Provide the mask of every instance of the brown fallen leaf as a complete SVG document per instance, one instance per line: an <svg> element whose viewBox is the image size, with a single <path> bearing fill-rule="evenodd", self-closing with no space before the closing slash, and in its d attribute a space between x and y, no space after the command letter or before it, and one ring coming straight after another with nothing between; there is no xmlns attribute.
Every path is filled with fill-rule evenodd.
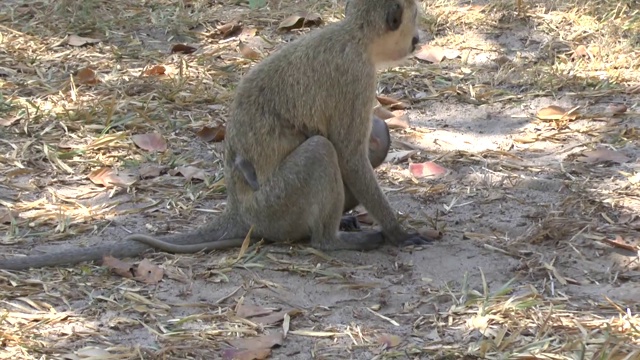
<svg viewBox="0 0 640 360"><path fill-rule="evenodd" d="M147 133L145 134L136 134L132 136L132 141L139 147L144 150L155 152L156 151L162 152L167 150L167 143L160 133Z"/></svg>
<svg viewBox="0 0 640 360"><path fill-rule="evenodd" d="M149 164L145 164L139 167L138 173L141 179L142 178L152 178L160 176L160 175L165 168L164 166L155 165Z"/></svg>
<svg viewBox="0 0 640 360"><path fill-rule="evenodd" d="M15 219L18 217L19 213L6 208L2 208L1 210L0 208L0 223L5 224L9 224Z"/></svg>
<svg viewBox="0 0 640 360"><path fill-rule="evenodd" d="M169 175L175 176L176 174L180 174L185 177L188 181L194 179L205 180L205 174L204 170L191 166L186 166L184 167L179 167L175 169L169 171Z"/></svg>
<svg viewBox="0 0 640 360"><path fill-rule="evenodd" d="M133 185L137 180L135 176L126 171L122 171L119 173L117 173L112 169L108 167L102 167L91 172L88 177L93 183L107 187L115 186L126 187Z"/></svg>
<svg viewBox="0 0 640 360"><path fill-rule="evenodd" d="M243 29L243 25L240 21L236 19L225 24L218 26L217 29L222 36L223 39L227 39L238 35L242 33Z"/></svg>
<svg viewBox="0 0 640 360"><path fill-rule="evenodd" d="M271 348L264 348L262 349L245 350L231 349L225 349L222 356L223 360L263 360L268 358L271 353Z"/></svg>
<svg viewBox="0 0 640 360"><path fill-rule="evenodd" d="M241 303L236 308L236 316L243 318L247 318L247 319L251 317L270 314L274 311L258 306L249 304Z"/></svg>
<svg viewBox="0 0 640 360"><path fill-rule="evenodd" d="M422 46L419 50L415 52L414 56L419 59L431 62L437 64L441 62L445 57L445 50L440 47L427 44Z"/></svg>
<svg viewBox="0 0 640 360"><path fill-rule="evenodd" d="M392 110L403 110L407 108L408 106L407 104L402 102L398 100L387 96L381 95L377 95L376 97L379 103L383 106L385 106Z"/></svg>
<svg viewBox="0 0 640 360"><path fill-rule="evenodd" d="M209 141L218 142L224 140L226 132L225 125L218 125L214 127L209 127L205 126L195 134L201 139L206 142L211 142Z"/></svg>
<svg viewBox="0 0 640 360"><path fill-rule="evenodd" d="M228 340L228 343L232 346L238 349L245 349L249 350L256 349L266 349L274 347L272 346L282 345L282 341L284 340L283 333L279 331L275 331L277 332L256 337L252 337L240 338Z"/></svg>
<svg viewBox="0 0 640 360"><path fill-rule="evenodd" d="M171 47L171 53L177 53L190 54L198 50L194 47L183 44L177 44Z"/></svg>
<svg viewBox="0 0 640 360"><path fill-rule="evenodd" d="M417 178L431 176L439 176L447 173L447 169L430 161L422 163L413 163L409 165L409 170L412 176Z"/></svg>
<svg viewBox="0 0 640 360"><path fill-rule="evenodd" d="M616 235L616 239L615 240L609 239L603 239L602 241L614 247L620 248L629 251L636 252L640 250L640 247L633 245L625 243L623 238L619 235Z"/></svg>
<svg viewBox="0 0 640 360"><path fill-rule="evenodd" d="M379 345L385 345L385 348L390 348L398 346L402 341L402 338L396 335L389 334L385 333L383 333L378 337L377 341Z"/></svg>
<svg viewBox="0 0 640 360"><path fill-rule="evenodd" d="M379 105L375 107L373 111L373 115L383 120L385 120L391 118L395 116L394 113L388 110L380 105Z"/></svg>
<svg viewBox="0 0 640 360"><path fill-rule="evenodd" d="M258 323L264 325L273 325L280 322L284 320L285 315L293 316L302 313L302 311L295 309L282 310L284 311L275 312L265 316L256 317L251 319L253 322Z"/></svg>
<svg viewBox="0 0 640 360"><path fill-rule="evenodd" d="M561 107L556 105L553 105L540 109L535 116L541 120L560 120L562 119L575 120L579 114L575 108L568 111Z"/></svg>
<svg viewBox="0 0 640 360"><path fill-rule="evenodd" d="M452 60L460 56L461 55L461 51L454 49L444 49L444 57L447 59Z"/></svg>
<svg viewBox="0 0 640 360"><path fill-rule="evenodd" d="M619 115L625 113L627 110L627 106L624 104L618 103L614 103L616 104L608 104L606 112L612 115Z"/></svg>
<svg viewBox="0 0 640 360"><path fill-rule="evenodd" d="M127 278L134 278L134 267L133 265L108 255L104 255L102 261L102 265L107 267L112 271L121 276Z"/></svg>
<svg viewBox="0 0 640 360"><path fill-rule="evenodd" d="M75 81L80 84L92 85L97 83L100 82L95 71L92 69L87 67L81 69L76 73L75 77Z"/></svg>
<svg viewBox="0 0 640 360"><path fill-rule="evenodd" d="M164 273L162 268L152 263L147 259L143 259L134 270L135 277L134 278L135 280L140 281L147 284L156 284L162 280Z"/></svg>
<svg viewBox="0 0 640 360"><path fill-rule="evenodd" d="M257 51L252 48L241 41L239 43L239 50L242 55L246 58L252 60L257 60L261 58L261 54Z"/></svg>
<svg viewBox="0 0 640 360"><path fill-rule="evenodd" d="M13 116L15 117L8 118L0 117L0 126L7 127L12 125L13 123L22 118L22 116Z"/></svg>
<svg viewBox="0 0 640 360"><path fill-rule="evenodd" d="M95 44L100 42L102 40L90 38L78 36L79 35L71 34L67 39L67 44L78 47L90 44Z"/></svg>
<svg viewBox="0 0 640 360"><path fill-rule="evenodd" d="M288 17L283 20L278 27L278 30L291 30L297 28L301 28L307 26L319 25L322 21L321 16L317 13L309 13L302 11L304 12L299 12Z"/></svg>
<svg viewBox="0 0 640 360"><path fill-rule="evenodd" d="M590 151L586 151L582 153L583 157L578 157L577 160L583 162L587 163L594 164L602 162L609 162L624 163L630 160L630 158L620 152L603 148Z"/></svg>
<svg viewBox="0 0 640 360"><path fill-rule="evenodd" d="M152 67L147 69L143 72L143 75L148 76L155 76L164 75L166 72L166 67L162 65L156 65Z"/></svg>
<svg viewBox="0 0 640 360"><path fill-rule="evenodd" d="M592 56L588 50L585 45L579 45L573 52L571 58L574 60L578 58L592 58Z"/></svg>
<svg viewBox="0 0 640 360"><path fill-rule="evenodd" d="M410 125L409 120L407 115L402 115L404 116L395 116L391 118L385 120L390 130L391 129L406 129L410 127Z"/></svg>

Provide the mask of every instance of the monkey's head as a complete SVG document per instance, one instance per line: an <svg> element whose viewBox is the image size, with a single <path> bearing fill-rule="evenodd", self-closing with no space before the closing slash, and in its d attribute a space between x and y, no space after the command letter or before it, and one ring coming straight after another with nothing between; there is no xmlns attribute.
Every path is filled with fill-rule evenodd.
<svg viewBox="0 0 640 360"><path fill-rule="evenodd" d="M368 38L371 54L375 65L381 65L398 62L404 59L414 51L419 41L417 25L418 7L415 0L348 0L345 9L345 21L352 21L358 24L366 32L364 36Z"/></svg>

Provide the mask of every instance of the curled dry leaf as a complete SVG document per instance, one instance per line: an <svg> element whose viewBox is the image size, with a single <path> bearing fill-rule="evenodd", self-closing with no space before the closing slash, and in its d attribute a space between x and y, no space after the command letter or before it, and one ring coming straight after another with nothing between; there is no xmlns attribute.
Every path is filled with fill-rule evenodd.
<svg viewBox="0 0 640 360"><path fill-rule="evenodd" d="M394 117L395 115L394 113L388 110L380 105L377 105L373 110L373 115L383 120L385 120Z"/></svg>
<svg viewBox="0 0 640 360"><path fill-rule="evenodd" d="M385 121L390 129L406 129L410 127L410 125L409 120L407 115L403 115L401 116L395 116L391 118L385 120Z"/></svg>
<svg viewBox="0 0 640 360"><path fill-rule="evenodd" d="M217 29L222 36L223 39L227 39L238 35L242 33L243 29L243 24L236 19L232 21L222 25L218 26Z"/></svg>
<svg viewBox="0 0 640 360"><path fill-rule="evenodd" d="M431 62L437 64L441 62L445 57L445 50L439 46L435 46L427 44L422 46L419 50L415 52L414 56L419 59Z"/></svg>
<svg viewBox="0 0 640 360"><path fill-rule="evenodd" d="M151 151L158 151L162 152L167 150L167 145L166 141L161 134L157 133L148 133L144 134L137 134L132 136L132 141L139 147L144 150Z"/></svg>
<svg viewBox="0 0 640 360"><path fill-rule="evenodd" d="M609 104L606 111L611 114L614 115L619 115L625 113L627 110L627 106L624 104L616 103L618 104Z"/></svg>
<svg viewBox="0 0 640 360"><path fill-rule="evenodd" d="M307 26L311 26L318 25L322 22L321 16L317 13L299 12L295 14L288 17L282 21L278 27L278 30L290 30Z"/></svg>
<svg viewBox="0 0 640 360"><path fill-rule="evenodd" d="M141 179L142 178L152 178L160 176L160 175L165 168L164 166L155 165L149 164L144 164L139 168L138 173Z"/></svg>
<svg viewBox="0 0 640 360"><path fill-rule="evenodd" d="M173 170L169 171L169 174L173 176L180 174L188 180L196 179L203 180L205 179L205 174L204 170L191 166L187 166L183 167L179 167Z"/></svg>
<svg viewBox="0 0 640 360"><path fill-rule="evenodd" d="M105 266L115 273L123 277L128 278L134 278L134 267L132 264L125 262L121 260L108 255L103 256L102 265Z"/></svg>
<svg viewBox="0 0 640 360"><path fill-rule="evenodd" d="M93 183L107 187L115 186L126 187L133 185L137 180L135 176L126 171L122 171L118 174L112 169L108 167L102 167L91 172L88 177Z"/></svg>
<svg viewBox="0 0 640 360"><path fill-rule="evenodd" d="M177 53L190 54L198 50L194 47L183 44L177 44L171 47L171 53Z"/></svg>
<svg viewBox="0 0 640 360"><path fill-rule="evenodd" d="M102 40L84 37L72 34L67 39L67 44L78 47L90 44L95 44L100 42Z"/></svg>
<svg viewBox="0 0 640 360"><path fill-rule="evenodd" d="M562 119L575 120L579 114L575 108L568 111L561 107L556 105L552 105L541 109L537 112L536 117L542 120L560 120Z"/></svg>
<svg viewBox="0 0 640 360"><path fill-rule="evenodd" d="M271 352L271 348L261 348L263 349L244 350L232 349L228 349L224 350L222 358L225 360L263 360L268 358Z"/></svg>
<svg viewBox="0 0 640 360"><path fill-rule="evenodd" d="M251 318L249 317L271 314L273 311L259 306L242 303L237 306L236 311L236 316L243 318Z"/></svg>
<svg viewBox="0 0 640 360"><path fill-rule="evenodd" d="M579 45L574 51L572 56L571 57L572 59L583 58L591 58L592 56L588 50L584 45Z"/></svg>
<svg viewBox="0 0 640 360"><path fill-rule="evenodd" d="M582 153L582 157L577 158L577 160L583 162L593 164L604 162L608 162L625 163L631 159L618 151L602 148L590 151L586 151Z"/></svg>
<svg viewBox="0 0 640 360"><path fill-rule="evenodd" d="M261 54L260 53L241 41L239 43L239 50L242 55L246 58L252 60L257 60L261 58Z"/></svg>
<svg viewBox="0 0 640 360"><path fill-rule="evenodd" d="M256 337L252 337L233 339L228 341L230 345L238 349L245 349L249 350L256 349L269 349L273 347L273 346L282 345L283 338L283 334L279 331L273 333Z"/></svg>
<svg viewBox="0 0 640 360"><path fill-rule="evenodd" d="M431 176L438 176L446 174L447 169L430 161L422 163L413 163L409 165L409 170L412 176L417 178Z"/></svg>
<svg viewBox="0 0 640 360"><path fill-rule="evenodd" d="M155 284L162 280L164 274L163 269L156 265L152 263L147 259L143 259L134 270L135 280L140 281L147 284Z"/></svg>
<svg viewBox="0 0 640 360"><path fill-rule="evenodd" d="M81 69L76 73L75 77L75 81L80 84L84 84L89 85L98 84L99 80L96 73L93 69L87 67Z"/></svg>
<svg viewBox="0 0 640 360"><path fill-rule="evenodd" d="M383 106L385 106L392 110L403 110L407 108L408 106L407 104L395 99L387 96L381 95L376 96L376 97L379 103Z"/></svg>
<svg viewBox="0 0 640 360"><path fill-rule="evenodd" d="M209 127L205 126L195 134L201 139L206 142L211 142L209 141L218 142L223 141L226 133L225 125L220 125L213 127Z"/></svg>
<svg viewBox="0 0 640 360"><path fill-rule="evenodd" d="M8 118L0 117L0 126L7 127L12 125L12 124L23 117L19 116L13 116L15 117Z"/></svg>
<svg viewBox="0 0 640 360"><path fill-rule="evenodd" d="M377 340L378 344L383 345L385 345L385 348L390 348L398 346L402 341L402 338L396 335L395 335L384 333L379 336Z"/></svg>
<svg viewBox="0 0 640 360"><path fill-rule="evenodd" d="M146 76L155 76L164 75L166 72L166 67L162 65L156 65L152 67L147 69L142 73Z"/></svg>

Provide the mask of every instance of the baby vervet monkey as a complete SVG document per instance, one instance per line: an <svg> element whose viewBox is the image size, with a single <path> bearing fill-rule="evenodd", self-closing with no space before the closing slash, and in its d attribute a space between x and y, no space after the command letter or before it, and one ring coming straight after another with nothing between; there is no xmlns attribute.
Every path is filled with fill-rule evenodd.
<svg viewBox="0 0 640 360"><path fill-rule="evenodd" d="M314 31L288 44L256 65L241 79L231 106L224 143L225 151L224 167L227 192L227 206L222 214L190 233L169 235L160 239L144 234L129 235L121 242L51 254L13 258L0 261L0 269L13 269L68 264L101 259L105 254L120 258L135 256L153 248L175 253L189 253L240 246L251 228L251 241L262 239L273 242L310 240L311 246L323 250L368 250L377 248L385 242L396 245L425 244L434 239L404 230L378 184L368 155L376 86L376 69L382 65L402 60L413 52L418 41L416 23L418 10L414 0L350 0L343 20ZM349 232L338 231L346 204L346 194L351 194L355 202L362 204L379 225L381 230ZM255 192L242 171L237 170L236 159L245 159L253 168L258 186Z"/></svg>

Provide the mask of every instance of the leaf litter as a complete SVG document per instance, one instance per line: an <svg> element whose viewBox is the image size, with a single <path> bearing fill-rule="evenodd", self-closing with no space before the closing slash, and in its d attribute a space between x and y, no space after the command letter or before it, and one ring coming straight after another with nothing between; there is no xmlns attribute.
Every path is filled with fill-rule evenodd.
<svg viewBox="0 0 640 360"><path fill-rule="evenodd" d="M638 112L633 96L640 91L637 53L629 34L638 29L628 4L585 1L572 3L571 12L549 3L539 7L521 1L461 6L429 1L420 27L436 35L429 43L434 61L415 61L382 74L377 115L386 120L401 116L407 122L391 130L394 138L389 161L376 170L388 195L416 198L408 214L400 209L404 221L440 240L448 251L440 253L437 246L412 259L405 251L394 252L393 267L388 256L308 253L303 246L246 246L241 250L190 255L148 254L137 264L121 258L122 276L90 263L22 272L0 272L0 331L6 356L13 359L110 357L129 358L206 358L238 344L230 353L248 358L280 358L298 350L304 358L312 348L318 357L397 358L401 357L568 358L578 353L587 358L636 358L640 353L633 293L620 293L639 278L634 262L611 264L611 248L634 252L638 245L638 229L629 215L638 211L638 188L635 145L640 139L634 118ZM14 2L16 17L0 17L4 53L0 54L1 96L0 208L6 209L1 238L3 256L27 252L35 243L53 247L70 237L79 246L92 246L94 236L108 242L122 238L117 229L183 232L222 210L215 201L224 199L220 162L222 134L214 130L202 138L197 132L214 123L223 128L237 79L252 63L238 56L239 41L266 55L297 34L288 30L322 25L342 16L342 7L334 4L288 3L249 13L245 5L215 2L209 8L156 1L153 13L140 4L120 0L95 6ZM465 115L459 104L479 106L512 105L521 111L502 119L501 128L523 119L531 122L518 128L493 150L466 150L464 134L440 136ZM537 47L516 53L491 41L477 42L477 31L500 34ZM524 232L519 234L517 221L497 222L514 202L533 205ZM443 178L410 176L411 165L431 163L453 171ZM261 303L257 316L237 317L238 297ZM167 146L147 140L147 148L131 146L134 134L161 134ZM584 259L595 262L603 260L612 271L601 277ZM567 196L545 200L558 183L571 189ZM492 118L503 114L502 110L469 121L481 122L489 133ZM522 20L534 26L536 33L517 39ZM416 113L430 117L434 111L444 121L425 124ZM501 256L471 269L484 253ZM375 223L363 209L355 212L365 225ZM519 275L518 281L502 282L497 273ZM251 41L263 38L279 46L267 47ZM195 182L161 174L169 169L170 174L203 180ZM146 282L131 272L142 264ZM575 288L597 288L597 294L582 294ZM296 21L289 27L278 30L280 20ZM454 236L475 249L468 254ZM458 106L454 112L438 105L449 102ZM536 109L559 107L540 117ZM468 142L481 149L483 137ZM453 150L445 142L459 140ZM131 334L145 332L142 341ZM467 208L467 217L454 217Z"/></svg>

